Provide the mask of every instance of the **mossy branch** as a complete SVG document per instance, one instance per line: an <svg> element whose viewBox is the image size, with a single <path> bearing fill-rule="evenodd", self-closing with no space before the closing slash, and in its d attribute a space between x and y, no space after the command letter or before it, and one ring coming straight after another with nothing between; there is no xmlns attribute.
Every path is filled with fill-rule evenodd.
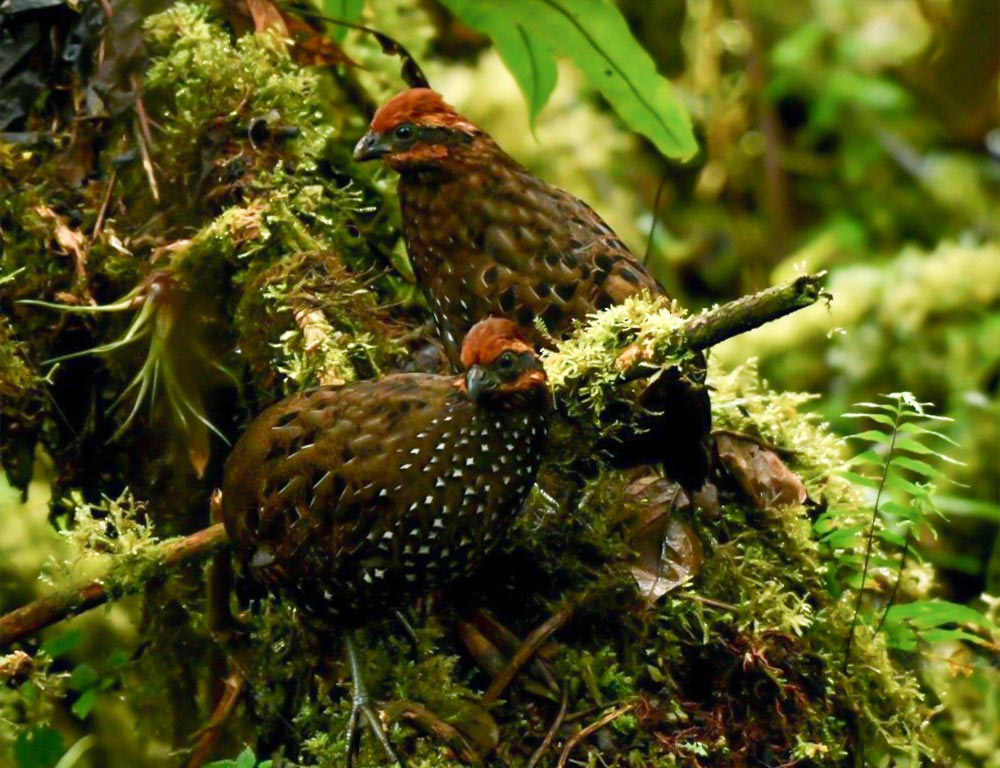
<svg viewBox="0 0 1000 768"><path fill-rule="evenodd" d="M198 562L225 546L229 542L221 523L182 538L160 543L149 555L150 567L130 571L127 578L119 578L113 565L103 578L71 585L0 617L0 648L65 618L78 614L123 595L139 591L149 580L175 568ZM734 301L671 326L670 322L656 326L669 340L667 357L678 357L702 350L812 304L826 295L821 286L822 274L803 276L789 282ZM615 366L620 378L626 380L649 376L651 363L662 364L664 356L658 338L654 344L637 343L616 352ZM593 365L594 361L574 364L576 374ZM588 345L593 342L585 329L578 342ZM560 352L549 358L550 364Z"/></svg>
<svg viewBox="0 0 1000 768"><path fill-rule="evenodd" d="M754 329L813 304L821 298L831 298L822 288L823 273L798 277L785 283L691 316L661 297L635 296L594 315L555 350L542 353L550 385L557 398L566 402L569 415L600 417L608 403L622 399L622 385L652 376L663 368L680 367L697 360L699 353L730 338Z"/></svg>
<svg viewBox="0 0 1000 768"><path fill-rule="evenodd" d="M802 276L790 281L738 299L696 316L685 325L684 332L687 348L697 351L707 349L730 338L757 328L813 304L821 298L833 298L821 288L825 272Z"/></svg>
<svg viewBox="0 0 1000 768"><path fill-rule="evenodd" d="M103 578L72 584L0 617L0 647L6 646L61 620L84 612L92 608L127 594L137 592L150 580L168 571L199 562L227 545L229 540L222 523L218 523L188 536L169 540L155 546L148 556L152 567L138 569L138 574L130 574L128 578L120 578L113 564Z"/></svg>

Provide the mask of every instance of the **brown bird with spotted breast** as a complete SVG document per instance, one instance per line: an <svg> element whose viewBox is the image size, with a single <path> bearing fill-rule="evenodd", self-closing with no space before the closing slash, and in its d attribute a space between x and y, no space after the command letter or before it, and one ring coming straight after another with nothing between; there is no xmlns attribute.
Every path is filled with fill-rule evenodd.
<svg viewBox="0 0 1000 768"><path fill-rule="evenodd" d="M502 150L488 134L452 108L433 89L415 88L396 95L376 112L368 131L357 144L354 155L357 160L379 159L400 174L398 185L404 237L419 282L429 296L438 330L453 360L457 360L457 341L472 324L491 314L511 318L527 329L539 318L551 335L562 338L576 321L636 294L665 295L665 291L601 218L582 200L537 178ZM656 455L673 478L692 489L700 488L708 469L707 439L711 420L703 363L685 375L668 371L645 394L642 407L657 414L621 453L627 464L632 454L642 463ZM547 343L537 332L532 338L537 345Z"/></svg>
<svg viewBox="0 0 1000 768"><path fill-rule="evenodd" d="M399 762L375 717L359 674L349 629L406 604L410 599L474 571L505 534L534 483L547 433L550 397L543 368L524 334L508 319L489 318L473 326L462 346L463 375L399 374L291 395L253 419L226 462L222 506L226 529L239 555L255 575L317 620L344 628L355 688L348 740L349 762L356 748L359 717L364 715L392 760Z"/></svg>

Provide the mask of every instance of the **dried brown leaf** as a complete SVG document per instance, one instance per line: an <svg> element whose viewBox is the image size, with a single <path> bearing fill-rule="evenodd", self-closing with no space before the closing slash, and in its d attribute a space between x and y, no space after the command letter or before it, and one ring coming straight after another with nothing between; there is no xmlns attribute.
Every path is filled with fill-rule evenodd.
<svg viewBox="0 0 1000 768"><path fill-rule="evenodd" d="M801 480L785 463L776 452L750 437L730 432L716 433L715 440L720 462L747 495L756 508L762 509L806 503L808 497L807 491Z"/></svg>
<svg viewBox="0 0 1000 768"><path fill-rule="evenodd" d="M282 14L270 0L246 0L248 10L253 20L256 34L273 33L281 39L289 39L288 27Z"/></svg>
<svg viewBox="0 0 1000 768"><path fill-rule="evenodd" d="M679 485L653 474L642 474L625 487L625 493L644 508L630 534L628 543L635 553L635 559L629 567L639 589L651 605L668 592L687 582L697 574L703 562L702 544L691 526L677 517L677 511L690 506L690 501Z"/></svg>
<svg viewBox="0 0 1000 768"><path fill-rule="evenodd" d="M35 212L42 218L52 220L53 224L52 234L54 239L64 254L73 258L78 284L85 287L87 281L86 269L88 246L88 242L82 232L72 229L65 218L47 206L42 205L35 207Z"/></svg>

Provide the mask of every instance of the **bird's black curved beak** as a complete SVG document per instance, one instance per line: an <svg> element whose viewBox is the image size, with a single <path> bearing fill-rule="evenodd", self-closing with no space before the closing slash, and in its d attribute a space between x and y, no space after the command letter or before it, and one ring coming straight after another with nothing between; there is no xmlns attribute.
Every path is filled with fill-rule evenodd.
<svg viewBox="0 0 1000 768"><path fill-rule="evenodd" d="M466 375L466 386L469 397L478 402L484 394L494 388L495 382L490 371L479 365L473 365L468 371Z"/></svg>
<svg viewBox="0 0 1000 768"><path fill-rule="evenodd" d="M354 148L353 157L356 161L365 161L379 158L387 154L391 151L389 140L371 131L369 131L361 138Z"/></svg>

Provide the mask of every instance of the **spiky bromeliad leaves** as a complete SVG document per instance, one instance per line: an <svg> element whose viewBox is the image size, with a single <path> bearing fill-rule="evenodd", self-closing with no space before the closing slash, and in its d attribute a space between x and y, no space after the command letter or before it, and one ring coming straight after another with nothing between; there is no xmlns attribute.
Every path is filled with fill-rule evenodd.
<svg viewBox="0 0 1000 768"><path fill-rule="evenodd" d="M491 315L511 318L526 327L541 322L548 334L535 333L535 343L552 346L547 334L563 338L577 320L642 293L664 297L664 290L607 225L586 203L532 175L499 147L489 135L446 104L437 92L417 87L400 93L380 108L354 151L357 160L381 159L400 174L398 189L403 218L403 232L418 281L430 295L437 325L453 359L457 359L457 341L474 322ZM704 385L704 360L698 360L684 372L667 371L644 394L642 407L660 415L627 454L662 458L669 473L687 487L699 488L707 472L706 438L711 423L709 398Z"/></svg>
<svg viewBox="0 0 1000 768"><path fill-rule="evenodd" d="M195 377L180 372L196 358L205 366L231 377L230 373L220 364L202 351L187 330L178 327L179 310L178 299L184 292L176 276L164 270L153 274L125 296L111 304L100 306L76 306L29 300L21 303L77 314L96 314L135 311L135 315L124 334L114 341L54 358L46 362L55 364L84 356L111 354L136 343L147 343L146 357L138 371L112 404L112 410L125 403L130 393L135 393L131 408L110 439L115 440L125 433L134 421L144 403L148 402L151 414L160 394L164 396L170 414L183 435L191 464L200 477L209 458L209 432L228 442L206 415Z"/></svg>

